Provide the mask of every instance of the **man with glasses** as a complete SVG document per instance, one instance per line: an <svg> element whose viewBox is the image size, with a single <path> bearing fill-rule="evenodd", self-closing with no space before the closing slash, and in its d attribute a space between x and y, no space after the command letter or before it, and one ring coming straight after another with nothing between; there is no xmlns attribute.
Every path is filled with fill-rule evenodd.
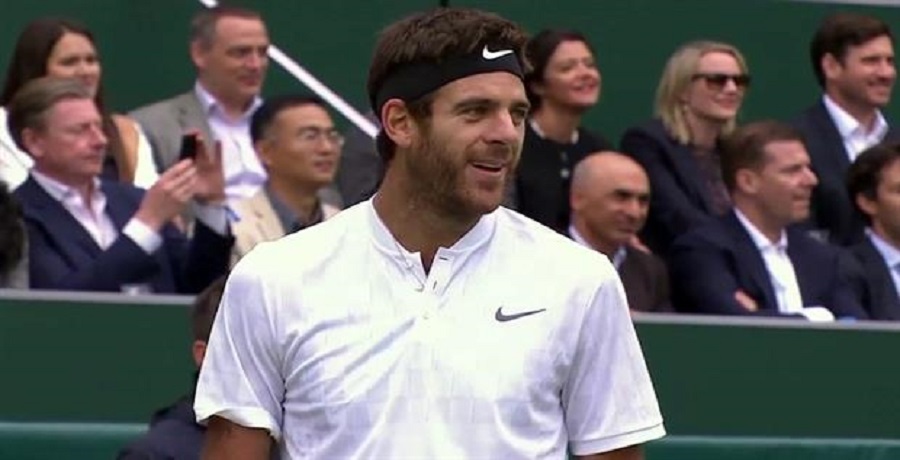
<svg viewBox="0 0 900 460"><path fill-rule="evenodd" d="M845 175L850 165L862 151L886 139L895 140L900 139L900 133L890 128L881 111L889 102L896 75L891 31L888 25L877 18L851 13L839 13L827 17L816 32L810 45L810 55L815 76L824 94L818 102L800 115L794 124L804 136L814 170L820 182L813 194L811 224L814 235L840 245L850 245L864 238L864 222L855 212L845 186Z"/></svg>
<svg viewBox="0 0 900 460"><path fill-rule="evenodd" d="M336 129L323 101L313 96L283 96L268 100L254 114L250 123L250 135L259 159L269 177L262 188L250 198L240 201L234 206L235 220L233 227L236 241L232 255L232 265L260 242L275 240L285 235L314 225L336 214L339 209L318 199L320 190L332 183L339 160L343 137Z"/></svg>

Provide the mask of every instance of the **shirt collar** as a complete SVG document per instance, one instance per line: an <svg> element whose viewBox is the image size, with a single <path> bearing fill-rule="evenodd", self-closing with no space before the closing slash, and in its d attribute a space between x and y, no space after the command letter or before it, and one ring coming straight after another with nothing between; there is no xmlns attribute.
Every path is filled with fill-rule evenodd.
<svg viewBox="0 0 900 460"><path fill-rule="evenodd" d="M536 135L542 139L547 140L546 136L537 123L532 117L528 121L529 125ZM580 136L578 129L577 129L572 133L570 144L577 144Z"/></svg>
<svg viewBox="0 0 900 460"><path fill-rule="evenodd" d="M593 250L596 250L580 233L575 227L574 225L570 225L568 229L569 234L573 241L582 245L583 246ZM625 246L620 246L611 257L608 256L614 266L618 269L624 261L627 255L627 250Z"/></svg>
<svg viewBox="0 0 900 460"><path fill-rule="evenodd" d="M882 139L888 130L888 125L881 111L876 111L876 117L874 127L872 131L867 133L862 125L852 116L835 102L827 95L823 95L823 103L835 124L839 133L844 140L853 135L860 134L866 136L873 136Z"/></svg>
<svg viewBox="0 0 900 460"><path fill-rule="evenodd" d="M481 217L477 223L471 229L449 248L441 248L440 250L449 255L461 255L473 252L487 243L494 232L498 209ZM361 204L367 208L371 232L377 247L387 254L403 255L400 251L404 249L394 237L378 215L373 205L373 198Z"/></svg>
<svg viewBox="0 0 900 460"><path fill-rule="evenodd" d="M37 183L55 200L61 202L68 198L78 195L77 191L72 187L54 179L34 169L29 172ZM95 193L99 192L101 183L100 179L95 177L93 180L94 187L93 189Z"/></svg>
<svg viewBox="0 0 900 460"><path fill-rule="evenodd" d="M786 251L788 246L787 236L785 230L782 229L778 242L773 243L764 235L756 227L739 209L735 208L734 211L738 219L747 231L758 250L763 251L769 249L778 249Z"/></svg>
<svg viewBox="0 0 900 460"><path fill-rule="evenodd" d="M309 221L302 221L289 206L275 194L267 182L263 189L276 215L284 230L289 233L320 223L323 219L323 213L321 205L318 201Z"/></svg>
<svg viewBox="0 0 900 460"><path fill-rule="evenodd" d="M207 115L211 115L214 111L218 113L222 112L218 105L220 105L213 95L206 90L198 80L195 84L195 93L204 111ZM258 96L255 96L250 106L242 115L241 119L246 119L250 117L262 103L262 99Z"/></svg>
<svg viewBox="0 0 900 460"><path fill-rule="evenodd" d="M900 251L877 234L870 229L872 228L866 228L866 234L872 244L882 256L889 269L892 270L900 264Z"/></svg>

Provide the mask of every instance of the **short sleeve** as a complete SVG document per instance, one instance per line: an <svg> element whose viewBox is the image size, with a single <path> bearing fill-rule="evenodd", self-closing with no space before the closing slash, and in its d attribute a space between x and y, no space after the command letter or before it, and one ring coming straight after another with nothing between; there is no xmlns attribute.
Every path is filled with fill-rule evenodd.
<svg viewBox="0 0 900 460"><path fill-rule="evenodd" d="M579 334L578 347L575 353L569 378L563 391L563 401L570 448L573 455L586 455L606 452L646 442L666 435L662 418L654 390L630 316L624 291L618 277L611 274L595 292L586 308Z"/></svg>
<svg viewBox="0 0 900 460"><path fill-rule="evenodd" d="M196 389L194 407L198 423L205 423L211 416L219 416L245 427L266 429L276 441L281 437L282 414L281 402L284 394L284 380L281 370L281 352L273 315L272 294L268 292L264 279L258 273L266 271L254 264L255 258L249 257L238 263L228 278L220 306L215 318Z"/></svg>

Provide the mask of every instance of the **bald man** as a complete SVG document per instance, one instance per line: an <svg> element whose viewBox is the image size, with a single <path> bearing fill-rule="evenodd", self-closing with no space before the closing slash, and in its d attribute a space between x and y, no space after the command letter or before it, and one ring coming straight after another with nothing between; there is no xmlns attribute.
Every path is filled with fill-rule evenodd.
<svg viewBox="0 0 900 460"><path fill-rule="evenodd" d="M639 311L668 312L672 310L669 300L669 284L665 263L656 256L634 248L629 244L645 223L649 207L650 189L648 177L641 166L629 157L616 152L602 152L592 154L577 164L573 174L570 196L572 213L569 234L574 241L605 254L610 258L618 271L625 289L630 309Z"/></svg>

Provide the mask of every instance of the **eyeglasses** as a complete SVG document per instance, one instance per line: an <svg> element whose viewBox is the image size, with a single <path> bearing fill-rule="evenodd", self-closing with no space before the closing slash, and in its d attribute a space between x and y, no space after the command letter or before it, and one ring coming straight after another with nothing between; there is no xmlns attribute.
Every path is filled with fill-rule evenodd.
<svg viewBox="0 0 900 460"><path fill-rule="evenodd" d="M341 147L344 143L344 139L343 135L335 129L310 128L301 129L298 133L298 138L305 143L316 143L325 140L331 144Z"/></svg>
<svg viewBox="0 0 900 460"><path fill-rule="evenodd" d="M715 90L722 90L726 85L731 80L738 89L745 89L751 84L751 77L747 74L704 73L699 73L692 76L692 82L702 78L709 88Z"/></svg>

